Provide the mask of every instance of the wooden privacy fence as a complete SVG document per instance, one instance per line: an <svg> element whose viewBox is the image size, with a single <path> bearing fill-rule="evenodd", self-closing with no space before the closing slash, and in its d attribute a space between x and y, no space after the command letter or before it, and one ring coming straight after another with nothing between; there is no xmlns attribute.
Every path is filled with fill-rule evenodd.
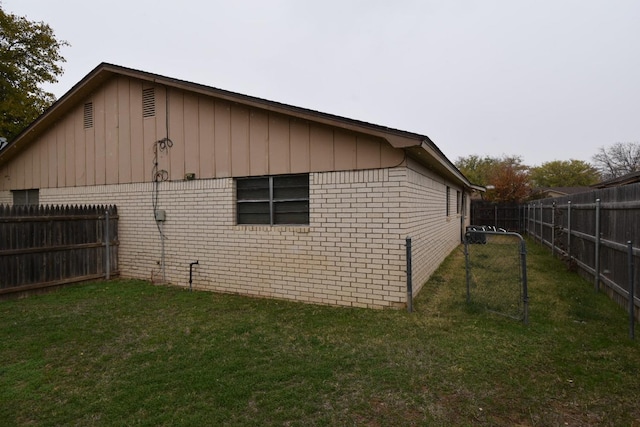
<svg viewBox="0 0 640 427"><path fill-rule="evenodd" d="M630 314L636 317L640 316L640 305L638 279L640 263L640 183L620 187L603 189L575 195L537 201L526 206L526 221L528 234L552 250L554 255L560 255L572 269L576 269L581 275L593 281L596 290L603 289L619 304L629 308Z"/></svg>
<svg viewBox="0 0 640 427"><path fill-rule="evenodd" d="M498 203L481 200L472 200L471 205L471 224L478 226L493 226L497 228L501 228L508 231L521 233L524 229L525 207L521 205L513 203Z"/></svg>
<svg viewBox="0 0 640 427"><path fill-rule="evenodd" d="M0 295L31 290L100 278L108 278L118 274L118 221L117 208L113 206L66 206L0 206Z"/></svg>

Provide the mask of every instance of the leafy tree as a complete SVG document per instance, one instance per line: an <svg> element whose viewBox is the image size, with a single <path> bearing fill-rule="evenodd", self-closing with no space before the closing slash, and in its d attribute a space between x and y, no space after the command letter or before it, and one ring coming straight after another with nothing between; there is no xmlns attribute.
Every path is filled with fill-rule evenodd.
<svg viewBox="0 0 640 427"><path fill-rule="evenodd" d="M490 184L490 176L492 172L502 160L499 158L491 157L487 156L483 157L476 155L472 155L465 157L460 157L456 160L455 165L469 180L473 184L485 186Z"/></svg>
<svg viewBox="0 0 640 427"><path fill-rule="evenodd" d="M585 161L571 159L567 161L556 160L544 163L531 169L530 173L532 184L538 187L566 187L589 186L596 183L600 180L600 172L594 167Z"/></svg>
<svg viewBox="0 0 640 427"><path fill-rule="evenodd" d="M487 200L503 203L519 203L529 198L531 193L529 172L527 167L521 163L520 157L512 157L510 158L504 158L491 173L490 178L491 183L485 196Z"/></svg>
<svg viewBox="0 0 640 427"><path fill-rule="evenodd" d="M592 157L596 167L600 170L603 179L610 179L619 177L633 172L640 171L640 143L626 142L628 143L617 143L607 148L600 147L598 153Z"/></svg>
<svg viewBox="0 0 640 427"><path fill-rule="evenodd" d="M44 83L55 83L64 70L58 64L65 61L59 51L67 42L57 40L52 29L43 22L34 22L4 11L0 2L0 136L11 140L53 103L55 96L39 87Z"/></svg>
<svg viewBox="0 0 640 427"><path fill-rule="evenodd" d="M529 182L530 181L528 167L522 163L521 157L517 156L490 157L490 156L482 157L475 155L464 157L459 157L455 163L459 170L473 183L487 187L487 191L482 198L497 202L521 202L525 200L529 197L531 192Z"/></svg>

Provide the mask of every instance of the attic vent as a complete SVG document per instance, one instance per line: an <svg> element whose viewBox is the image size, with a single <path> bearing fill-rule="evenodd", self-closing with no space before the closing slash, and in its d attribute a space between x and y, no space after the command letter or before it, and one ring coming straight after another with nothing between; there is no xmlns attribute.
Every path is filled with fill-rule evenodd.
<svg viewBox="0 0 640 427"><path fill-rule="evenodd" d="M88 102L84 104L84 129L88 129L93 127L94 123L93 107L93 103L92 102Z"/></svg>
<svg viewBox="0 0 640 427"><path fill-rule="evenodd" d="M156 113L155 108L155 88L147 88L143 90L143 117L146 118L150 117L154 117Z"/></svg>

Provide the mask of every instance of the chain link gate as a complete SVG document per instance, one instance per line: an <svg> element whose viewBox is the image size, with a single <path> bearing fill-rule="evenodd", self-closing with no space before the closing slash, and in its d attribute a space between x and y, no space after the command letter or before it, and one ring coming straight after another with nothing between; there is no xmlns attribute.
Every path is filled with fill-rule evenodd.
<svg viewBox="0 0 640 427"><path fill-rule="evenodd" d="M472 227L467 228L465 235L465 253L467 296L467 303L473 303L490 311L528 323L528 300L526 258L526 243L520 234L511 232L491 231L485 227Z"/></svg>

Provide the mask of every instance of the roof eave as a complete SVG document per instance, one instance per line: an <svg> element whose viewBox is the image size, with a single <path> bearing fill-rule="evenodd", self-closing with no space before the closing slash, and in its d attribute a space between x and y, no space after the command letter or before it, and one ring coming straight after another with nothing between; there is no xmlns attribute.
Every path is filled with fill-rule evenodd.
<svg viewBox="0 0 640 427"><path fill-rule="evenodd" d="M411 146L404 148L412 158L428 168L436 172L461 185L468 190L485 191L483 187L472 184L438 148L431 140L425 137L420 142L418 145Z"/></svg>
<svg viewBox="0 0 640 427"><path fill-rule="evenodd" d="M0 166L7 162L39 135L61 118L77 104L89 97L94 90L115 75L121 75L178 89L214 97L234 103L291 116L310 122L318 123L380 138L386 141L394 148L402 149L419 162L469 189L473 187L468 180L446 157L430 139L426 136L303 108L276 102L155 74L106 63L101 63L74 86L22 132L6 147L0 153Z"/></svg>
<svg viewBox="0 0 640 427"><path fill-rule="evenodd" d="M76 84L24 130L7 146L0 153L0 166L12 158L34 139L63 116L75 105L88 97L98 87L115 75L121 75L169 87L209 96L263 110L292 116L303 120L322 124L376 137L383 139L395 148L405 148L419 145L425 136L369 123L259 98L228 91L212 87L107 63L101 63Z"/></svg>

